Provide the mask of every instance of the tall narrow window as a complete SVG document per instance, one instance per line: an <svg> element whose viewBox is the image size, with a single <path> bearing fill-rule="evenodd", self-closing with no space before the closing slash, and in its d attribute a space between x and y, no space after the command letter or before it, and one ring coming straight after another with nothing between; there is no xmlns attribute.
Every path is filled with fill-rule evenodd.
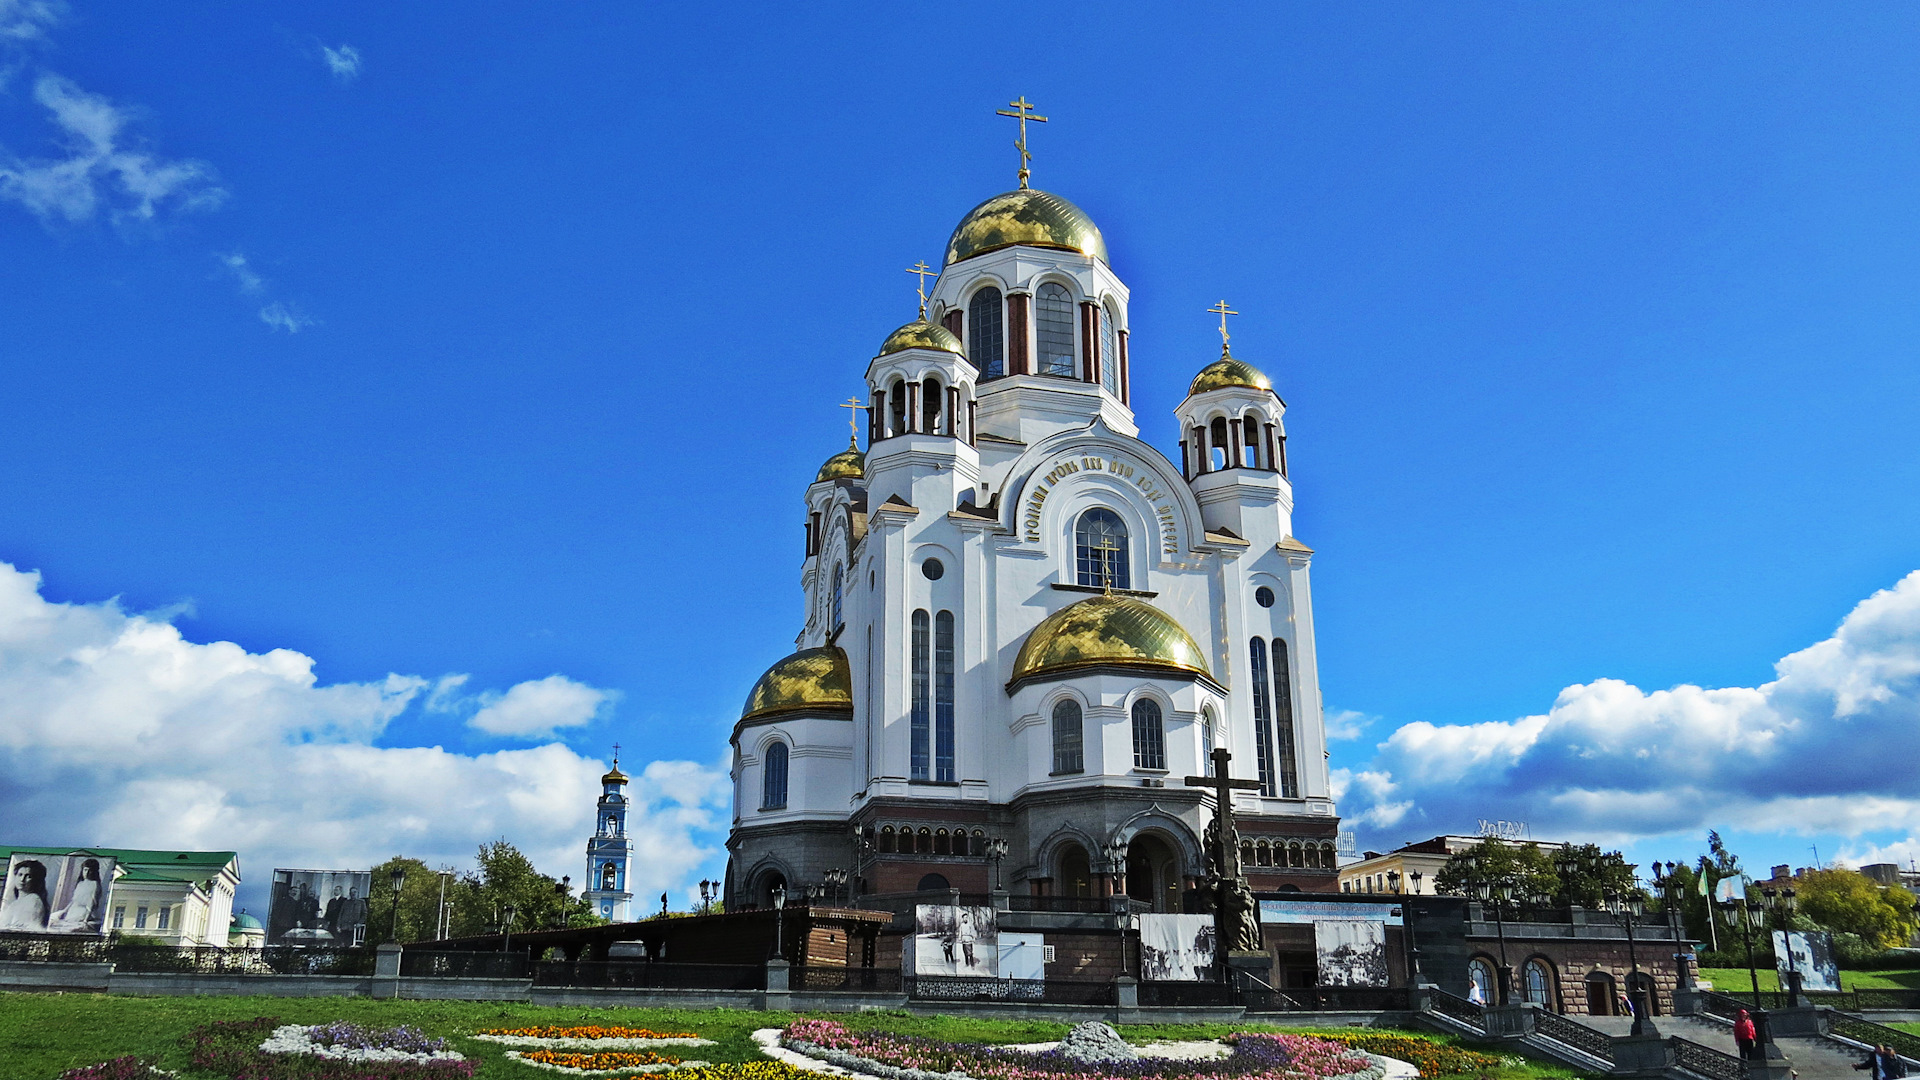
<svg viewBox="0 0 1920 1080"><path fill-rule="evenodd" d="M934 628L934 780L942 782L955 782L954 638L954 618L952 612L943 610L935 616Z"/></svg>
<svg viewBox="0 0 1920 1080"><path fill-rule="evenodd" d="M989 286L975 293L969 305L967 319L968 340L968 358L979 372L982 380L998 378L1006 374L1004 346L1002 296L999 289Z"/></svg>
<svg viewBox="0 0 1920 1080"><path fill-rule="evenodd" d="M1078 774L1084 770L1081 707L1073 699L1063 699L1053 707L1052 718L1053 774Z"/></svg>
<svg viewBox="0 0 1920 1080"><path fill-rule="evenodd" d="M786 808L788 792L789 751L785 742L776 740L767 746L763 768L763 793L761 809L766 810Z"/></svg>
<svg viewBox="0 0 1920 1080"><path fill-rule="evenodd" d="M1263 639L1256 637L1251 640L1249 652L1250 658L1257 774L1261 794L1270 797L1277 795L1272 748L1271 713L1269 694L1266 645Z"/></svg>
<svg viewBox="0 0 1920 1080"><path fill-rule="evenodd" d="M1226 419L1216 417L1210 424L1211 448L1208 453L1214 471L1233 467L1236 463L1230 459L1230 442Z"/></svg>
<svg viewBox="0 0 1920 1080"><path fill-rule="evenodd" d="M1284 640L1276 638L1272 642L1273 654L1275 694L1275 713L1277 724L1278 775L1281 798L1299 798L1289 658L1288 648Z"/></svg>
<svg viewBox="0 0 1920 1080"><path fill-rule="evenodd" d="M1216 745L1215 719L1211 710L1207 709L1202 712L1201 741L1201 762L1203 775L1214 776L1214 768L1212 753Z"/></svg>
<svg viewBox="0 0 1920 1080"><path fill-rule="evenodd" d="M1158 703L1150 698L1141 698L1134 703L1131 712L1135 768L1164 771L1166 764L1163 713Z"/></svg>
<svg viewBox="0 0 1920 1080"><path fill-rule="evenodd" d="M946 395L937 379L929 377L922 383L922 398L920 432L937 435L941 430L941 414Z"/></svg>
<svg viewBox="0 0 1920 1080"><path fill-rule="evenodd" d="M1036 373L1070 378L1075 376L1074 304L1066 288L1056 283L1046 283L1036 292L1035 313L1035 343L1037 355Z"/></svg>
<svg viewBox="0 0 1920 1080"><path fill-rule="evenodd" d="M1115 397L1119 397L1119 359L1114 312L1111 308L1099 308L1101 384L1107 392Z"/></svg>
<svg viewBox="0 0 1920 1080"><path fill-rule="evenodd" d="M1094 508L1082 515L1076 526L1076 581L1082 587L1130 589L1127 531L1124 524L1117 514L1104 508Z"/></svg>
<svg viewBox="0 0 1920 1080"><path fill-rule="evenodd" d="M891 423L890 429L887 433L889 437L905 434L907 430L906 384L897 378L892 384L889 407Z"/></svg>
<svg viewBox="0 0 1920 1080"><path fill-rule="evenodd" d="M836 565L833 572L831 582L831 618L830 629L836 630L844 624L843 614L844 570L842 566Z"/></svg>
<svg viewBox="0 0 1920 1080"><path fill-rule="evenodd" d="M910 779L924 781L931 778L932 737L931 722L930 618L928 612L923 609L913 612L911 619L911 704L910 727Z"/></svg>

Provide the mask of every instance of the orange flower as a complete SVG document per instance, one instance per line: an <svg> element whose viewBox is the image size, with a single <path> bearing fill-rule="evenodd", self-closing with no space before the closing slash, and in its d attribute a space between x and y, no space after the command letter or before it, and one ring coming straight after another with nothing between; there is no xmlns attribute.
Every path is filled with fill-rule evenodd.
<svg viewBox="0 0 1920 1080"><path fill-rule="evenodd" d="M507 1029L489 1029L477 1033L485 1035L545 1038L601 1039L669 1039L699 1038L695 1033L661 1033L642 1028L634 1028L618 1026L585 1025L581 1026L547 1026Z"/></svg>

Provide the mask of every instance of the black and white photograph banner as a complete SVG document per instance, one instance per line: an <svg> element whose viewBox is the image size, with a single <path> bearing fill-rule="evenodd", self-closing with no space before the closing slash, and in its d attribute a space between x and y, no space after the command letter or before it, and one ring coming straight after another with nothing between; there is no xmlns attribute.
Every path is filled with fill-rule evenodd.
<svg viewBox="0 0 1920 1080"><path fill-rule="evenodd" d="M1313 922L1320 986L1382 987L1388 985L1388 972L1385 942L1385 923L1375 920L1328 919Z"/></svg>
<svg viewBox="0 0 1920 1080"><path fill-rule="evenodd" d="M116 860L82 851L64 855L14 853L8 864L4 891L0 891L0 932L43 934L96 935L102 933Z"/></svg>

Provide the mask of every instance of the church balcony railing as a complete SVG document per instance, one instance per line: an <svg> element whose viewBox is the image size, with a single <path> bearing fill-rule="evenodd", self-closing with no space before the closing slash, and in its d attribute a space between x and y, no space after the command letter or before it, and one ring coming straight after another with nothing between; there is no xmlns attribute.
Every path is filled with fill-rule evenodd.
<svg viewBox="0 0 1920 1080"><path fill-rule="evenodd" d="M533 971L533 985L613 988L747 990L765 990L765 965L688 964L640 961L541 961Z"/></svg>

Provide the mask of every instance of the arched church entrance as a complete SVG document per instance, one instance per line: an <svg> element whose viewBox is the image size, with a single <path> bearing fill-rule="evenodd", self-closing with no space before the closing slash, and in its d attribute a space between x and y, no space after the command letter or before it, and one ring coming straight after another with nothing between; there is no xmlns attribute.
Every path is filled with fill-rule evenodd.
<svg viewBox="0 0 1920 1080"><path fill-rule="evenodd" d="M1598 1016L1615 1016L1616 985L1611 975L1602 971L1592 971L1585 980L1587 996L1588 1014Z"/></svg>
<svg viewBox="0 0 1920 1080"><path fill-rule="evenodd" d="M1090 857L1083 846L1070 842L1063 845L1058 856L1059 866L1057 877L1058 895L1070 897L1093 897L1095 893Z"/></svg>
<svg viewBox="0 0 1920 1080"><path fill-rule="evenodd" d="M1128 846L1126 860L1126 893L1132 899L1150 904L1152 912L1176 913L1182 910L1178 856L1166 841L1152 834L1142 833L1134 837Z"/></svg>
<svg viewBox="0 0 1920 1080"><path fill-rule="evenodd" d="M772 908L774 892L786 889L786 880L783 874L773 870L763 876L753 894L755 903L762 908Z"/></svg>

